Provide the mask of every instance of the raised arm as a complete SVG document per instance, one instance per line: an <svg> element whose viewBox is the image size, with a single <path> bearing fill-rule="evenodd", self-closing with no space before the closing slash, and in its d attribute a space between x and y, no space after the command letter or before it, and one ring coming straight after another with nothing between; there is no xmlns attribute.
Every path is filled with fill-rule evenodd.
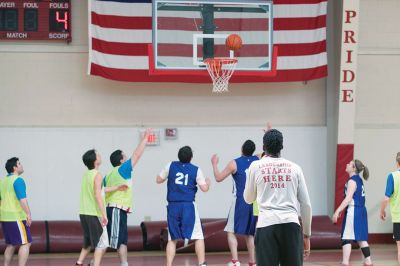
<svg viewBox="0 0 400 266"><path fill-rule="evenodd" d="M137 163L141 157L144 151L148 140L148 136L150 135L151 129L148 128L144 133L142 138L140 142L134 151L131 157L132 168L134 168Z"/></svg>
<svg viewBox="0 0 400 266"><path fill-rule="evenodd" d="M101 175L99 174L101 173L97 173L96 177L95 175L94 185L94 189L96 201L97 204L102 216L101 219L102 226L106 226L108 222L108 221L105 209L102 193L101 188L102 190L102 184L103 180Z"/></svg>
<svg viewBox="0 0 400 266"><path fill-rule="evenodd" d="M337 223L338 218L339 218L341 213L349 204L352 200L352 199L357 187L356 182L353 180L349 180L348 183L347 190L347 194L345 198L336 210L332 218L333 223Z"/></svg>
<svg viewBox="0 0 400 266"><path fill-rule="evenodd" d="M215 179L217 182L221 182L230 175L236 173L237 169L236 163L234 160L230 161L223 171L221 173L218 168L219 157L215 154L214 154L211 159L211 162L213 167L213 171Z"/></svg>
<svg viewBox="0 0 400 266"><path fill-rule="evenodd" d="M264 134L268 131L272 129L272 124L269 122L267 122L265 129L263 129ZM265 152L260 153L256 154L256 155L260 160L265 154Z"/></svg>
<svg viewBox="0 0 400 266"><path fill-rule="evenodd" d="M263 129L264 133L265 133L270 130L272 129L272 124L269 122L267 122L266 127L267 128Z"/></svg>

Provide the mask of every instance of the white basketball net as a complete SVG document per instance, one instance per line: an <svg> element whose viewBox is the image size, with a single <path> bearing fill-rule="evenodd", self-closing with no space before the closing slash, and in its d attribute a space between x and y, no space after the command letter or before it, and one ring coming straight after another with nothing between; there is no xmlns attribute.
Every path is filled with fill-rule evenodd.
<svg viewBox="0 0 400 266"><path fill-rule="evenodd" d="M209 58L204 60L204 63L206 63L207 69L213 81L213 92L218 93L227 92L228 88L229 80L233 73L237 64L238 60L234 58Z"/></svg>

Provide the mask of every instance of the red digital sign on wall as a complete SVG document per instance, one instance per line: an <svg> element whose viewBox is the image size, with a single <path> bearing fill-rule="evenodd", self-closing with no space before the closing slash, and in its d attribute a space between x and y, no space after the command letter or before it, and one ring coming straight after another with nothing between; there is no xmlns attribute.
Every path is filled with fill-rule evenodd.
<svg viewBox="0 0 400 266"><path fill-rule="evenodd" d="M0 0L0 40L60 40L71 41L71 23L70 0Z"/></svg>

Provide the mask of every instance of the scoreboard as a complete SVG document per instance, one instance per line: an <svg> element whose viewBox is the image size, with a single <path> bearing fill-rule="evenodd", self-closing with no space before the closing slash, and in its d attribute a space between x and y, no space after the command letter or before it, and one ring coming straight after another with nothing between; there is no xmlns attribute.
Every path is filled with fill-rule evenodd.
<svg viewBox="0 0 400 266"><path fill-rule="evenodd" d="M71 5L70 0L0 0L0 40L60 40L69 42L72 40L71 31Z"/></svg>

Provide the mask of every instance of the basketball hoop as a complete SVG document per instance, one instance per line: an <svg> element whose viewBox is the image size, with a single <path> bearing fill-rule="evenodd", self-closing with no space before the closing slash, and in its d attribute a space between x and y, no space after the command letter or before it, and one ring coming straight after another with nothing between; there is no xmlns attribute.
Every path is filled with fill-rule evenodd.
<svg viewBox="0 0 400 266"><path fill-rule="evenodd" d="M213 92L220 93L228 91L229 80L233 73L237 64L238 60L234 58L208 58L203 61L207 67L208 72L213 80Z"/></svg>

